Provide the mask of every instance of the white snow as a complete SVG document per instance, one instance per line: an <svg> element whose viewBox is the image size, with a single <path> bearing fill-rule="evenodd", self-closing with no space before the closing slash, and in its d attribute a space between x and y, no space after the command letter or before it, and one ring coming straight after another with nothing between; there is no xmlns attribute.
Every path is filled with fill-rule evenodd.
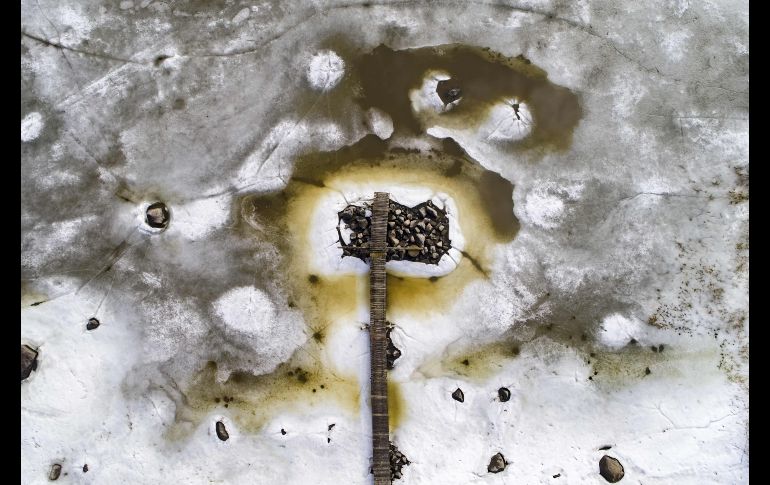
<svg viewBox="0 0 770 485"><path fill-rule="evenodd" d="M345 71L345 64L343 59L333 51L326 50L317 53L312 57L308 65L307 76L308 81L313 88L324 91L331 89L340 81Z"/></svg>
<svg viewBox="0 0 770 485"><path fill-rule="evenodd" d="M43 116L38 112L32 112L24 117L21 122L21 141L26 142L32 141L39 136L44 126Z"/></svg>
<svg viewBox="0 0 770 485"><path fill-rule="evenodd" d="M235 287L221 295L213 304L213 311L224 324L223 330L233 339L249 347L255 356L262 356L270 360L271 364L264 366L264 371L270 371L281 362L285 361L303 340L296 336L301 336L302 323L290 313L279 311L265 293L253 287ZM287 335L295 336L293 340L287 340Z"/></svg>

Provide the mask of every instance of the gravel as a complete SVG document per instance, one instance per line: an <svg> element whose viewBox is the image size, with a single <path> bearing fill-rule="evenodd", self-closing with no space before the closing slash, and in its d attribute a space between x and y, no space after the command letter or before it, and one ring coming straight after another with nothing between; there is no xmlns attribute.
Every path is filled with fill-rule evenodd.
<svg viewBox="0 0 770 485"><path fill-rule="evenodd" d="M407 458L403 453L399 451L397 447L391 443L390 446L390 461L391 477L391 481L402 478L402 468L410 464L410 462Z"/></svg>

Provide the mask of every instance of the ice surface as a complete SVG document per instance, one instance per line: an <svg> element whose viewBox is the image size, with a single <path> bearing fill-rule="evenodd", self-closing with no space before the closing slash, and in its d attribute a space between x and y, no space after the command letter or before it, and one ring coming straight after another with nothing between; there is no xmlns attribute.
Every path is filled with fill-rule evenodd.
<svg viewBox="0 0 770 485"><path fill-rule="evenodd" d="M24 1L22 6L21 105L21 342L39 350L38 367L21 385L21 482L47 484L51 465L60 463L63 483L205 483L362 484L371 482L366 264L338 256L335 212L382 189L407 206L431 198L448 210L454 248L444 267L389 262L391 338L403 353L392 372L392 440L411 462L398 484L605 483L597 468L602 454L618 457L625 469L624 483L748 483L748 14L746 1L636 2L621 9L611 2L430 3L378 2L118 2L110 4ZM363 106L358 57L383 43L394 50L461 43L487 48L509 58L523 57L577 97L582 114L573 132L554 146L529 143L544 101L525 94L490 101L477 118L462 118L473 92L445 107L435 92L439 80L454 76L444 66L429 67L403 96L421 128L411 133L383 108ZM429 175L399 161L399 153L439 156L449 137L476 163L513 183L513 211L520 227L511 237L499 237L464 210L475 195L444 172ZM366 134L388 142L394 167L368 179L335 172L303 181L291 179L297 157L324 151L330 167L345 147L367 142ZM157 200L167 203L172 217L165 231L144 224L146 207ZM246 217L244 198L284 191L260 218ZM500 451L510 464L500 475L486 472L489 459ZM231 438L219 441L214 426L221 419ZM501 385L512 390L508 403L497 400ZM213 380L204 380L210 361L216 363ZM91 316L102 322L96 330L85 330ZM383 90L398 73L382 74ZM464 404L450 397L460 386Z"/></svg>

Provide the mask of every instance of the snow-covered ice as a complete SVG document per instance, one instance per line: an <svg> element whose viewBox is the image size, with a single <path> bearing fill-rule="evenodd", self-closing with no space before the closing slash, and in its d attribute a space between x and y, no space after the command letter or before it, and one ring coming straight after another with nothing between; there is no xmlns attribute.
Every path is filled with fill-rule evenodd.
<svg viewBox="0 0 770 485"><path fill-rule="evenodd" d="M388 312L393 343L403 352L390 374L391 439L410 461L397 484L606 483L597 464L605 453L622 462L625 483L748 484L748 18L746 1L638 2L622 7L606 2L483 3L325 2L120 2L110 5L22 1L21 97L21 343L38 350L38 367L21 384L21 482L47 484L52 464L62 465L61 483L206 483L368 484L371 452L367 264L355 258L340 258L336 212L383 189L408 207L429 199L448 210L453 248L437 266L389 261ZM436 92L440 80L461 83L485 71L454 71L453 43L490 49L479 54L521 73L519 91L488 99L478 79L446 106ZM147 206L159 200L170 208L169 227L153 229L145 221ZM394 65L360 60L380 44L406 55ZM487 472L488 460L499 451L509 464L499 475ZM230 439L217 438L216 422L223 422ZM500 402L498 388L509 388L511 400ZM462 404L450 396L459 387L465 396ZM86 330L92 316L101 326Z"/></svg>

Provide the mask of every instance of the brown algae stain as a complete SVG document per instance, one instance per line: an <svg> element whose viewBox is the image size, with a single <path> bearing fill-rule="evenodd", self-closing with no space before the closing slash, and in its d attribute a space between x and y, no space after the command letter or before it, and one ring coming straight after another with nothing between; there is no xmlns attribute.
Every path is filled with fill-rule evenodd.
<svg viewBox="0 0 770 485"><path fill-rule="evenodd" d="M390 380L390 377L388 380L388 402L389 424L389 429L391 433L402 423L405 417L406 409L405 401L398 382Z"/></svg>
<svg viewBox="0 0 770 485"><path fill-rule="evenodd" d="M499 372L505 362L515 358L519 355L522 343L518 341L505 339L470 348L462 348L455 351L451 350L442 356L426 361L417 370L422 376L429 378L445 376L449 374L460 376L481 382L486 380Z"/></svg>
<svg viewBox="0 0 770 485"><path fill-rule="evenodd" d="M218 409L223 413L225 409L239 428L247 432L256 433L272 418L280 413L293 412L302 413L305 409L329 404L355 415L359 412L360 388L357 379L336 375L310 359L295 355L289 362L282 364L272 373L256 376L243 372L233 372L227 380L221 383L216 380L217 363L210 361L198 375L186 394L186 405L177 408L176 424L187 422L197 423L210 413ZM175 426L170 429L167 437L172 440L185 437L192 431L189 427Z"/></svg>
<svg viewBox="0 0 770 485"><path fill-rule="evenodd" d="M36 306L47 301L49 298L48 296L42 293L38 292L31 288L31 286L22 281L21 286L21 307L23 308L29 306Z"/></svg>
<svg viewBox="0 0 770 485"><path fill-rule="evenodd" d="M685 352L669 349L661 353L654 352L649 347L629 345L613 352L603 349L591 349L586 351L586 363L590 365L592 369L590 379L596 385L610 389L618 388L633 384L641 380L662 374L668 377L681 378L685 376L685 367L689 366L693 369L716 368L710 363L719 361L718 351L711 349Z"/></svg>

